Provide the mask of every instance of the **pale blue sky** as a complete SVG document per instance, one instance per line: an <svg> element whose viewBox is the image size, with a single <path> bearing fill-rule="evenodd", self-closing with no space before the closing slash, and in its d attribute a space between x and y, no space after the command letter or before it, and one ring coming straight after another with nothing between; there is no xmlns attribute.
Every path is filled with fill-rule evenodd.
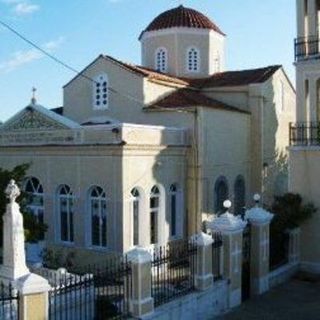
<svg viewBox="0 0 320 320"><path fill-rule="evenodd" d="M199 10L211 18L227 35L227 69L232 70L259 67L275 64L283 64L291 79L294 79L293 54L293 40L295 36L295 0L289 0L144 0L0 0L0 19L7 23L38 44L75 68L81 70L101 53L110 55L127 62L140 64L140 45L138 41L139 34L156 15L180 4ZM75 75L41 54L8 31L0 27L0 120L5 120L30 102L32 86L38 87L38 102L49 108L62 105L62 86Z"/></svg>

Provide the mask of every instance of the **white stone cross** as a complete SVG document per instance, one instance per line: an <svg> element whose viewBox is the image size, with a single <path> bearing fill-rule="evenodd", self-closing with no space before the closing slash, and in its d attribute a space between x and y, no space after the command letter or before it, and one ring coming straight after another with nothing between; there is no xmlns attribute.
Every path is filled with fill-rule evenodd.
<svg viewBox="0 0 320 320"><path fill-rule="evenodd" d="M5 191L6 196L10 199L10 203L7 205L6 212L3 216L3 263L0 269L0 274L1 278L10 281L14 281L23 276L29 274L29 270L26 265L24 236L23 217L20 211L19 206L16 202L17 197L20 195L20 191L14 180L11 179Z"/></svg>
<svg viewBox="0 0 320 320"><path fill-rule="evenodd" d="M10 203L14 203L16 202L16 198L21 194L19 187L16 184L14 180L10 180L10 181L5 191L5 193L7 197L10 201Z"/></svg>

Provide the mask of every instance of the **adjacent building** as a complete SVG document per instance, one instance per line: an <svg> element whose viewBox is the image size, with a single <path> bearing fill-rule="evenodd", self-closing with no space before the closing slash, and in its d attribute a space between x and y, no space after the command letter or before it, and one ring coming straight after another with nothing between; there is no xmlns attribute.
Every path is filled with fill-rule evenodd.
<svg viewBox="0 0 320 320"><path fill-rule="evenodd" d="M290 126L290 191L301 194L305 200L313 202L317 208L320 208L319 193L318 183L320 178L320 132L319 128L320 114L320 38L319 34L320 12L320 2L315 0L297 0L297 37L295 41L295 55L297 90L297 102L296 119L298 121ZM320 240L319 230L320 224L320 212L318 211L311 220L303 225L301 238L302 268L308 271L316 272L320 273L320 248L319 244Z"/></svg>

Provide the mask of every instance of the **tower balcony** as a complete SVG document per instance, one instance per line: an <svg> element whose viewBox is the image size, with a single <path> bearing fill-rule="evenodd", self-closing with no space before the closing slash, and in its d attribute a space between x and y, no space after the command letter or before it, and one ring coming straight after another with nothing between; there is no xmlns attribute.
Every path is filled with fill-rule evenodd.
<svg viewBox="0 0 320 320"><path fill-rule="evenodd" d="M295 39L295 61L298 61L306 59L312 59L319 58L320 56L320 40L319 36L309 36L307 37L300 37Z"/></svg>
<svg viewBox="0 0 320 320"><path fill-rule="evenodd" d="M289 128L289 132L290 146L320 146L320 122L300 122L298 123L290 123Z"/></svg>

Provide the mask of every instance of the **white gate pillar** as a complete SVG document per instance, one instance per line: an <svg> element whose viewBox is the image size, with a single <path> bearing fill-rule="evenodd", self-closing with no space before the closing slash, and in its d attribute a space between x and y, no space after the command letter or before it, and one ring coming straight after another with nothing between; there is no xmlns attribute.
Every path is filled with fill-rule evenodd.
<svg viewBox="0 0 320 320"><path fill-rule="evenodd" d="M251 209L246 211L246 219L250 222L251 226L251 251L250 282L251 294L255 295L259 295L269 290L269 259L270 227L270 223L274 215L260 207L259 208L260 195L256 194L254 197L255 203L256 201L256 206Z"/></svg>
<svg viewBox="0 0 320 320"><path fill-rule="evenodd" d="M212 230L221 232L223 238L224 258L224 267L223 276L230 281L229 294L229 307L232 308L241 304L242 298L242 251L243 231L247 224L247 222L243 221L240 217L232 215L229 211L230 206L231 208L231 202L228 200L224 202L225 209L227 207L227 212L208 223L208 228Z"/></svg>
<svg viewBox="0 0 320 320"><path fill-rule="evenodd" d="M128 261L132 262L132 296L130 302L130 310L131 314L135 317L140 318L149 314L153 313L154 309L154 300L151 295L151 265L152 257L150 253L141 247L137 247L131 251L127 252Z"/></svg>

